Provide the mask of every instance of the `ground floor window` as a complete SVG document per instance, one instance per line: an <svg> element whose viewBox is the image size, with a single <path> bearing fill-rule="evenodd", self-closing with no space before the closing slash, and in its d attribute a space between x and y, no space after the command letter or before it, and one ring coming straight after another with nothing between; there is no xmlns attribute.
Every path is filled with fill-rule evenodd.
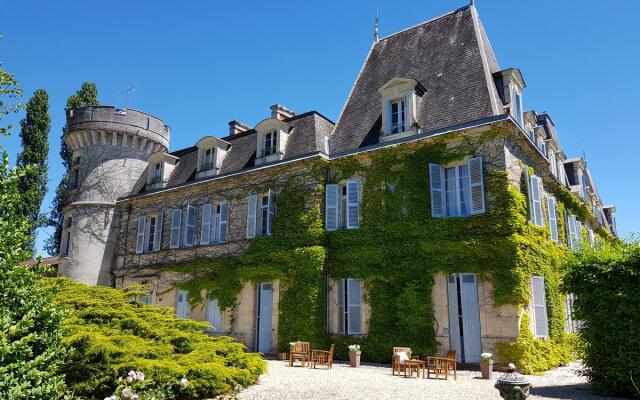
<svg viewBox="0 0 640 400"><path fill-rule="evenodd" d="M206 309L207 315L207 321L212 327L209 332L222 332L222 313L219 307L218 300L216 299L207 301Z"/></svg>
<svg viewBox="0 0 640 400"><path fill-rule="evenodd" d="M360 280L348 278L350 279L343 279L338 281L338 326L340 334L353 335L362 334L362 285Z"/></svg>
<svg viewBox="0 0 640 400"><path fill-rule="evenodd" d="M183 318L185 319L190 318L190 306L188 300L188 292L184 290L177 290L176 295L176 316L179 318Z"/></svg>

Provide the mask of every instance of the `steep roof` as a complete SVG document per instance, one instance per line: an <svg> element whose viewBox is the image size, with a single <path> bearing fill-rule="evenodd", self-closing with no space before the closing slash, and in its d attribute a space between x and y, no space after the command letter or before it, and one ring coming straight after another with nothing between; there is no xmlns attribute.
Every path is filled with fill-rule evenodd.
<svg viewBox="0 0 640 400"><path fill-rule="evenodd" d="M501 114L503 110L492 75L499 67L474 6L466 6L450 13L386 37L373 45L335 127L330 140L330 153L346 151L378 142L382 116L381 94L376 90L394 77L413 78L424 86L425 92L416 112L417 121L422 131L429 131Z"/></svg>
<svg viewBox="0 0 640 400"><path fill-rule="evenodd" d="M284 121L293 127L290 134L284 154L283 159L289 159L307 154L319 152L325 152L325 137L329 136L334 126L332 122L314 110L288 118ZM223 140L229 142L231 146L221 166L220 174L237 172L254 166L257 146L257 133L254 128L245 132L220 138ZM197 146L193 146L175 151L169 154L181 158L167 183L167 188L177 186L194 180L196 175L198 156L198 150Z"/></svg>

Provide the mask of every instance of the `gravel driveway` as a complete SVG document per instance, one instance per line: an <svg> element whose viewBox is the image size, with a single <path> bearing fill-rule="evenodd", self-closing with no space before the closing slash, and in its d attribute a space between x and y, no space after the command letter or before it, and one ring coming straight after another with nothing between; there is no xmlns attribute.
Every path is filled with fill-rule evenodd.
<svg viewBox="0 0 640 400"><path fill-rule="evenodd" d="M238 395L239 399L259 399L263 400L288 399L304 400L327 399L363 400L376 399L441 399L445 400L470 399L501 399L494 387L495 380L500 374L494 372L494 380L483 380L479 378L479 372L467 371L460 371L455 382L451 377L448 381L430 379L406 378L393 376L389 367L366 365L359 368L352 368L345 364L334 364L333 370L289 367L288 362L268 360L268 373L261 376L257 384L244 390ZM612 399L593 395L586 390L585 380L574 373L577 365L550 370L543 376L531 376L534 386L529 399Z"/></svg>

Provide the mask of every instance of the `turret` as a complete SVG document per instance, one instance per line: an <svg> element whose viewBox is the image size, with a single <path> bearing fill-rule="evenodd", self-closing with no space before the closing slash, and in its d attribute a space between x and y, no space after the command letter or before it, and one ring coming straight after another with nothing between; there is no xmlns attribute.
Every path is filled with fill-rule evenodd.
<svg viewBox="0 0 640 400"><path fill-rule="evenodd" d="M170 128L159 118L131 109L121 110L111 106L88 106L67 111L67 118L63 139L73 153L69 174L71 193L71 201L64 211L64 221L60 253L65 258L59 269L59 275L68 277L76 281L88 284L110 285L116 239L120 218L114 204L118 198L129 195L139 190L146 181L145 172L149 155L158 151L168 151Z"/></svg>

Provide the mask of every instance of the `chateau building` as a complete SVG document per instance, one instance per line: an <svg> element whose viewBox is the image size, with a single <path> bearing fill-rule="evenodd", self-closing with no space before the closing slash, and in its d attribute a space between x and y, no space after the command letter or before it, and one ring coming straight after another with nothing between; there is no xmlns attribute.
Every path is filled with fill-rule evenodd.
<svg viewBox="0 0 640 400"><path fill-rule="evenodd" d="M336 123L315 111L297 113L277 103L255 127L231 120L228 133L201 138L191 147L170 152L170 128L160 119L140 111L99 105L68 110L64 139L74 153L70 174L74 190L72 203L66 208L58 274L88 284L121 287L144 284L150 291L140 301L175 308L177 316L210 322L213 334L229 334L256 351L275 353L291 340L304 340L284 321L283 302L298 278L260 280L260 273L239 281L233 304L214 297L203 284L201 302L193 302L193 293L175 286L199 273L178 271L173 267L211 260L241 260L242 268L252 267L244 256L275 237L291 237L284 231L294 224L282 222L291 212L283 202L287 183L305 194L302 206L308 219L317 211L324 228L312 245L291 245L292 255L300 247L321 249L321 275L314 289L320 296L321 329L329 336L364 339L400 321L403 303L381 306L388 290L407 300L417 292L419 303L406 302L436 341L437 352L455 349L461 362L478 363L482 352L495 350L498 343L516 342L526 328L541 340L554 339L552 318L563 320L565 331L572 332L571 295L561 294L548 278L558 263L554 255L525 267L536 245L553 255L616 237L615 207L603 203L585 159L566 157L550 114L526 109L526 83L519 68L500 69L475 7L471 5L374 41ZM408 326L396 345L422 343ZM409 291L393 279L423 266L425 272L404 277ZM495 285L500 276L510 276L509 290ZM558 311L547 306L562 295L564 310ZM386 246L388 240L413 251L402 253ZM229 279L221 273L208 279ZM275 258L265 252L265 264ZM526 292L516 290L526 280ZM417 312L421 301L429 306ZM365 235L372 243L359 242Z"/></svg>

